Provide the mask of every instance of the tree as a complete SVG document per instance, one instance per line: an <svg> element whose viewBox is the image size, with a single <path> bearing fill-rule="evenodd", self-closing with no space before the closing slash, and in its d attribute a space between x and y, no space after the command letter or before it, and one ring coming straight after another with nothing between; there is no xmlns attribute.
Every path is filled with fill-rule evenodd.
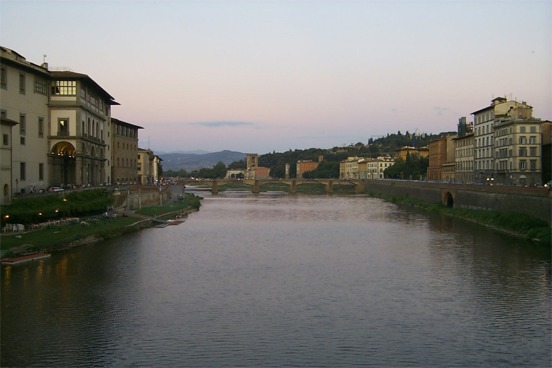
<svg viewBox="0 0 552 368"><path fill-rule="evenodd" d="M242 159L243 160L235 161L233 162L228 165L228 170L233 170L246 169L246 162Z"/></svg>
<svg viewBox="0 0 552 368"><path fill-rule="evenodd" d="M314 170L303 173L304 178L339 178L339 161L332 161L324 160L319 163L318 167Z"/></svg>
<svg viewBox="0 0 552 368"><path fill-rule="evenodd" d="M410 180L414 179L416 180L425 177L429 163L429 157L421 157L417 154L413 155L407 154L405 161L401 158L397 159L393 165L387 168L384 172L385 177L389 178Z"/></svg>
<svg viewBox="0 0 552 368"><path fill-rule="evenodd" d="M224 178L226 175L227 169L225 164L221 161L219 161L213 168L213 178Z"/></svg>

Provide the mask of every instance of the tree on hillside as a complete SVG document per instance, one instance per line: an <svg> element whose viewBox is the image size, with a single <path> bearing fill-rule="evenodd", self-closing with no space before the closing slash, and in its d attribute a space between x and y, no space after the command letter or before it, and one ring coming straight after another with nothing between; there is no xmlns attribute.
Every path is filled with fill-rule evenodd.
<svg viewBox="0 0 552 368"><path fill-rule="evenodd" d="M228 170L235 170L246 169L246 164L245 160L241 159L243 160L235 161L233 162L228 165Z"/></svg>
<svg viewBox="0 0 552 368"><path fill-rule="evenodd" d="M332 161L324 160L319 163L318 167L314 170L303 173L303 178L339 178L339 169L340 165L339 161Z"/></svg>
<svg viewBox="0 0 552 368"><path fill-rule="evenodd" d="M197 175L193 175L194 172L192 172L192 176L197 176L201 178L212 179L221 179L225 177L226 175L227 169L225 164L221 161L220 161L212 168L204 168L200 169L197 173Z"/></svg>
<svg viewBox="0 0 552 368"><path fill-rule="evenodd" d="M385 177L389 178L411 180L417 180L426 176L427 168L429 164L429 157L421 157L418 155L413 155L407 154L406 160L400 159L402 158L397 159L393 165L387 168L384 172Z"/></svg>

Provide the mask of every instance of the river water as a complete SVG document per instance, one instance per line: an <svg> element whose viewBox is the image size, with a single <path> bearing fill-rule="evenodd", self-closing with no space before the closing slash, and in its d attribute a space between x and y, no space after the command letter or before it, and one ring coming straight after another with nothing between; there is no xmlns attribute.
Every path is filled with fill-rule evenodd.
<svg viewBox="0 0 552 368"><path fill-rule="evenodd" d="M7 366L281 367L290 366L325 367L351 366L414 367L514 367L549 367L551 363L551 271L550 250L475 225L403 209L378 199L357 197L227 193L216 196L207 195L199 212L190 215L182 225L143 230L114 240L83 246L39 262L1 269L1 364Z"/></svg>

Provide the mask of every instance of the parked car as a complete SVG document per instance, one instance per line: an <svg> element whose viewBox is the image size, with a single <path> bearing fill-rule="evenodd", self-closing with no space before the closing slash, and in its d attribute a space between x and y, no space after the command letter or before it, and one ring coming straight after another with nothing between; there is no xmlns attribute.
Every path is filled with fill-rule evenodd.
<svg viewBox="0 0 552 368"><path fill-rule="evenodd" d="M552 188L552 180L548 181L545 185L544 183L544 187L548 188L550 191Z"/></svg>
<svg viewBox="0 0 552 368"><path fill-rule="evenodd" d="M49 190L51 192L63 192L64 190L63 188L59 187L50 187Z"/></svg>

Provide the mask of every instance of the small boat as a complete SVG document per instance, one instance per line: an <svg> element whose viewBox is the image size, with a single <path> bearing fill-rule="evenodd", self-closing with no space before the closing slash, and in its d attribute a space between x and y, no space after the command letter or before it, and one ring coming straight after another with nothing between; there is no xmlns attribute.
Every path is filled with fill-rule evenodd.
<svg viewBox="0 0 552 368"><path fill-rule="evenodd" d="M176 219L178 220L167 220L168 225L178 225L184 222L184 220L180 220Z"/></svg>
<svg viewBox="0 0 552 368"><path fill-rule="evenodd" d="M0 261L1 265L14 265L27 262L38 260L50 257L51 255L52 254L44 253L30 253L32 254L28 254L16 257L10 258L5 258Z"/></svg>

